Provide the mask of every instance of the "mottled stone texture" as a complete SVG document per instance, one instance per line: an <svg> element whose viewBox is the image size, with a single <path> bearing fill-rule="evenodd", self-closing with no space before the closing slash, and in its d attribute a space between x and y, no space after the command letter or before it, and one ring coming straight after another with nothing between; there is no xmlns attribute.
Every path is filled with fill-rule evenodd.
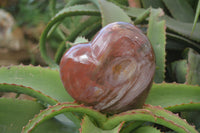
<svg viewBox="0 0 200 133"><path fill-rule="evenodd" d="M136 108L141 108L146 98L152 83L155 70L155 59L153 50L149 41L145 35L137 28L133 25L128 23L122 22L116 22L108 25L98 32L92 41L86 44L78 44L74 46L67 51L62 58L60 65L60 73L62 81L67 91L76 101L84 104L88 106L93 106L93 108L105 113L117 113L131 109Z"/></svg>

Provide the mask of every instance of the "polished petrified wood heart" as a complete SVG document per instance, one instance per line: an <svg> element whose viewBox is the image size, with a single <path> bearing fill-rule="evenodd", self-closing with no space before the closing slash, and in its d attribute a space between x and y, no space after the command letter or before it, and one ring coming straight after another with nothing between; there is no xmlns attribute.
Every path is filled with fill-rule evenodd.
<svg viewBox="0 0 200 133"><path fill-rule="evenodd" d="M62 58L60 65L60 72L61 78L65 88L68 92L76 101L84 104L89 106L93 106L93 108L107 113L117 113L128 110L134 108L140 108L143 104L148 93L152 83L155 70L155 59L153 50L150 43L145 35L137 28L131 24L123 22L116 22L108 25L98 32L92 41L86 44L79 44L74 46L67 51Z"/></svg>

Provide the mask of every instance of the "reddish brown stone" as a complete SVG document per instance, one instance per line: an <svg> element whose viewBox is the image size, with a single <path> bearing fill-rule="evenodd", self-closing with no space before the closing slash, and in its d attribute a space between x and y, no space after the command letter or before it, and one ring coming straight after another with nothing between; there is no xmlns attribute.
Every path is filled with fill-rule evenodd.
<svg viewBox="0 0 200 133"><path fill-rule="evenodd" d="M155 70L155 59L153 50L149 41L145 35L137 28L131 24L123 22L116 22L110 24L106 26L100 31L96 35L92 41L87 44L79 44L74 46L67 51L62 58L60 65L60 73L62 81L66 89L71 96L77 101L86 105L91 106L100 111L108 113L117 113L128 110L134 108L140 108L143 104L148 93L152 83Z"/></svg>

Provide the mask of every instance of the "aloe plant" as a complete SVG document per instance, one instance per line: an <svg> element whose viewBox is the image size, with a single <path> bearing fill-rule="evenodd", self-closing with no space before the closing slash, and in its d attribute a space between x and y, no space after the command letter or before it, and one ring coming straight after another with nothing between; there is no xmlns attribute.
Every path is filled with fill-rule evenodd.
<svg viewBox="0 0 200 133"><path fill-rule="evenodd" d="M158 0L154 1L148 0L140 0L141 7L128 7L128 1L118 0L69 0L62 10L56 11L56 0L51 0L50 5L52 18L46 26L41 36L39 45L41 54L48 67L34 66L30 65L24 66L24 65L4 67L0 67L0 92L14 92L19 95L24 93L36 99L34 101L17 99L0 98L0 131L6 133L21 132L25 133L32 132L38 133L42 132L75 133L148 133L159 133L164 132L171 133L175 132L184 133L198 133L200 129L198 122L194 122L194 118L192 114L195 110L199 116L200 106L200 54L200 24L198 19L200 8L200 2L194 0L190 1L186 0L182 1L178 0L171 1L167 0ZM153 84L143 107L122 112L115 114L109 114L103 113L89 106L75 102L73 98L66 91L61 81L59 73L59 66L60 60L64 53L66 51L76 43L84 43L92 39L96 32L110 23L120 21L134 24L146 34L151 43L155 53L156 65L156 70ZM88 17L74 29L70 33L68 36L64 36L59 26L61 24L65 25L63 22L66 17L79 17L87 14ZM54 32L58 32L63 39L58 48L53 59L48 55L48 51L46 47L48 40ZM198 6L194 8L195 4L191 2L197 2Z"/></svg>

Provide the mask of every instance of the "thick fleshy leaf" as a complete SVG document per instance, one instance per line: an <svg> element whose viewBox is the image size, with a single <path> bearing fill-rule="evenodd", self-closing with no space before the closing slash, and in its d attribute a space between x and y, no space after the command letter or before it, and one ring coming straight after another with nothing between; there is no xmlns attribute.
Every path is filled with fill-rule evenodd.
<svg viewBox="0 0 200 133"><path fill-rule="evenodd" d="M123 124L123 122L113 129L109 130L104 130L97 127L92 123L88 116L85 116L83 120L82 125L80 131L80 133L119 133L119 131L120 131Z"/></svg>
<svg viewBox="0 0 200 133"><path fill-rule="evenodd" d="M129 7L125 7L127 8L123 8L127 15L128 15L132 18L135 18L141 15L142 13L143 15L146 10L141 8Z"/></svg>
<svg viewBox="0 0 200 133"><path fill-rule="evenodd" d="M49 104L49 105L53 105L57 103L58 102L70 102L74 101L64 88L60 79L59 73L57 70L53 70L49 68L36 67L32 66L25 66L19 65L21 66L0 67L0 91L7 92L11 92L22 93L27 94L36 98L41 101L46 105ZM75 116L71 114L67 114L67 117L74 122L78 126L80 126L80 122Z"/></svg>
<svg viewBox="0 0 200 133"><path fill-rule="evenodd" d="M125 126L121 129L120 133L129 133L134 130L141 126L141 124L142 126L144 122L142 121L131 121L133 122L129 122L125 123Z"/></svg>
<svg viewBox="0 0 200 133"><path fill-rule="evenodd" d="M131 19L129 17L122 9L111 2L109 2L105 0L99 0L100 10L102 18L102 26L104 26L110 23L115 22L119 22L119 21L131 23Z"/></svg>
<svg viewBox="0 0 200 133"><path fill-rule="evenodd" d="M79 38L78 36L74 42L74 44L83 43L85 43L89 41L85 38L80 36Z"/></svg>
<svg viewBox="0 0 200 133"><path fill-rule="evenodd" d="M200 86L195 86L183 84L173 83L163 83L159 84L153 84L153 85L147 98L145 102L146 104L150 104L156 106L161 106L165 108L172 106L180 105L185 104L189 104L193 102L196 103L200 103L200 97L199 99L200 91Z"/></svg>
<svg viewBox="0 0 200 133"><path fill-rule="evenodd" d="M193 32L195 28L200 14L200 0L198 1L198 5L196 11L195 18L193 24L192 30Z"/></svg>
<svg viewBox="0 0 200 133"><path fill-rule="evenodd" d="M198 85L200 85L200 54L199 54L195 51L192 49L189 50L188 59L188 71L186 79L187 77L187 81L185 81L189 84Z"/></svg>
<svg viewBox="0 0 200 133"><path fill-rule="evenodd" d="M166 49L175 50L182 50L186 48L187 47L188 47L195 49L199 54L200 52L200 44L199 44L196 42L188 39L182 36L178 35L174 33L170 33L169 32L165 33L167 34L167 42Z"/></svg>
<svg viewBox="0 0 200 133"><path fill-rule="evenodd" d="M153 127L149 126L145 126L141 127L134 131L134 133L161 133L161 131Z"/></svg>
<svg viewBox="0 0 200 133"><path fill-rule="evenodd" d="M40 104L34 101L25 100L13 99L0 98L0 132L3 133L18 133L22 131L23 126L25 126L28 121L34 117L34 115L40 112L40 110L44 109L44 107ZM71 132L75 133L77 129L71 125L64 125L55 119L50 119L40 126L33 132L36 133L40 132L57 133L71 133Z"/></svg>
<svg viewBox="0 0 200 133"><path fill-rule="evenodd" d="M182 104L166 107L165 109L169 110L173 112L178 112L189 111L187 112L192 111L200 111L200 102L194 103L196 102L191 102L186 104Z"/></svg>
<svg viewBox="0 0 200 133"><path fill-rule="evenodd" d="M97 32L101 29L102 25L101 24L101 20L97 21L86 28L80 33L80 35L85 37L89 39L90 41L92 39Z"/></svg>
<svg viewBox="0 0 200 133"><path fill-rule="evenodd" d="M196 131L194 126L188 124L186 120L180 118L178 115L166 110L165 110L159 106L158 107L150 106L146 106L145 109L147 109L153 112L153 114L157 116L162 118L163 117L165 118L163 119L173 122L171 123L176 123L177 125L175 126L179 125L179 126L184 128L184 131L181 131L180 133L184 132L189 133L197 133L197 131ZM174 131L175 131L179 132L179 131L175 129ZM162 122L158 123L162 125Z"/></svg>
<svg viewBox="0 0 200 133"><path fill-rule="evenodd" d="M147 35L153 47L155 53L156 61L156 70L154 80L157 83L162 83L160 82L164 81L165 67L165 50L166 38L165 25L165 21L161 20L160 22L159 17L163 15L163 11L160 9L152 9L151 12L149 20L149 25L147 33Z"/></svg>
<svg viewBox="0 0 200 133"><path fill-rule="evenodd" d="M171 62L172 75L175 79L176 82L180 83L184 83L186 81L187 67L187 60L178 60L180 61L176 61L172 63Z"/></svg>
<svg viewBox="0 0 200 133"><path fill-rule="evenodd" d="M60 79L59 73L57 70L53 70L49 68L36 67L32 66L23 66L22 65L18 66L2 67L0 69L0 83L12 84L21 85L27 87L29 87L46 95L60 102L72 102L73 100L71 97L64 88Z"/></svg>
<svg viewBox="0 0 200 133"><path fill-rule="evenodd" d="M194 15L194 11L190 4L189 5L188 1L184 0L163 0L163 1L169 10L172 16L177 20L184 22L192 22L194 18L195 14Z"/></svg>
<svg viewBox="0 0 200 133"><path fill-rule="evenodd" d="M143 21L148 17L149 17L150 11L151 11L149 7L148 9L144 10L146 11L142 13L143 14L138 15L136 19L134 21L135 26L136 25L141 23Z"/></svg>
<svg viewBox="0 0 200 133"><path fill-rule="evenodd" d="M95 23L100 20L100 17L92 16L94 17L91 17L82 23L78 24L76 28L68 35L60 45L56 52L55 59L55 61L58 65L60 61L60 60L65 52L67 48L66 48L65 44L66 46L66 41L73 42L76 38L81 32L92 24Z"/></svg>
<svg viewBox="0 0 200 133"><path fill-rule="evenodd" d="M200 32L200 23L198 23L197 22L196 27L193 32L192 34L192 28L193 24L191 23L189 23L181 22L171 18L170 17L165 15L163 18L165 21L166 19L166 24L167 28L168 28L173 31L179 34L195 41L200 42L200 36L199 38Z"/></svg>
<svg viewBox="0 0 200 133"><path fill-rule="evenodd" d="M200 31L200 23L196 23L196 27L193 32L192 34L192 28L193 24L191 23L186 23L178 21L169 17L170 16L164 15L165 16L161 18L161 20L165 20L166 21L166 25L168 29L172 30L172 31L181 35L187 38L191 39L195 41L200 42L200 37L199 39ZM131 18L135 18L139 16L140 15L145 12L145 9L139 8L133 8L127 7L129 8L124 8L124 10Z"/></svg>
<svg viewBox="0 0 200 133"><path fill-rule="evenodd" d="M65 112L75 112L82 113L86 114L91 117L96 121L98 125L102 125L102 123L103 123L107 120L106 116L97 111L92 109L93 108L82 106L84 105L78 105L74 103L59 103L58 105L52 106L45 110L40 113L36 116L24 127L23 132L23 133L27 133L33 130L34 129L43 122L59 114L61 114Z"/></svg>
<svg viewBox="0 0 200 133"><path fill-rule="evenodd" d="M40 48L41 54L43 58L46 62L48 64L53 67L59 68L58 67L58 65L47 55L46 42L48 34L50 31L55 25L55 24L59 23L64 20L65 17L81 15L90 15L99 16L100 14L98 8L94 5L74 5L76 6L69 7L62 10L55 15L48 24L44 30L41 36L40 41Z"/></svg>
<svg viewBox="0 0 200 133"><path fill-rule="evenodd" d="M193 126L189 125L186 121L182 119L177 115L172 113L172 112L165 110L163 108L156 106L146 105L145 104L144 109L140 109L132 110L115 115L111 117L109 117L107 121L103 123L103 128L105 129L109 129L115 127L120 123L124 121L147 121L159 124L169 128L179 133L197 133L197 132Z"/></svg>
<svg viewBox="0 0 200 133"><path fill-rule="evenodd" d="M159 8L159 7L164 9L164 5L162 1L163 0L141 0L144 8L147 8L151 7L155 8Z"/></svg>
<svg viewBox="0 0 200 133"><path fill-rule="evenodd" d="M57 100L50 97L51 96L46 95L43 93L30 87L26 87L21 85L11 84L4 83L0 83L0 92L14 92L18 94L25 94L31 96L35 98L43 104L46 105L53 105L57 103L58 102Z"/></svg>
<svg viewBox="0 0 200 133"><path fill-rule="evenodd" d="M194 126L195 124L195 126L199 133L200 131L200 121L199 123L200 117L200 112L198 111L199 112L195 111L197 112L192 111L190 112L181 112L181 117L187 120L189 122L187 123L192 123Z"/></svg>

